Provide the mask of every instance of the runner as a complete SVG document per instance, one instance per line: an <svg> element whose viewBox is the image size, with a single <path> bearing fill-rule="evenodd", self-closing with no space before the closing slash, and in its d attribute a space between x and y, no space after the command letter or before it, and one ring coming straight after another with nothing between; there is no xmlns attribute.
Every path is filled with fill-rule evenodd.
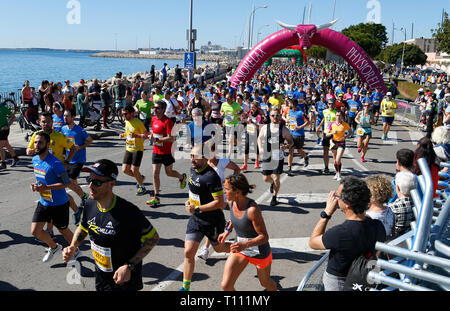
<svg viewBox="0 0 450 311"><path fill-rule="evenodd" d="M381 93L381 89L380 87L376 87L375 90L376 91L372 93L371 97L372 103L373 101L372 110L373 115L374 113L375 121L375 125L377 125L380 113L380 103L382 102L383 98L383 94Z"/></svg>
<svg viewBox="0 0 450 311"><path fill-rule="evenodd" d="M383 122L383 133L382 140L387 140L388 138L388 133L392 124L394 120L395 111L397 108L396 100L392 99L392 94L391 92L387 92L386 97L381 103L381 110L382 114L381 114Z"/></svg>
<svg viewBox="0 0 450 311"><path fill-rule="evenodd" d="M236 140L236 136L238 132L238 116L242 113L243 109L238 103L233 101L233 97L230 93L226 95L226 102L222 103L221 109L220 110L221 116L224 120L225 133L227 133L228 137L228 144L229 148L227 157L231 158L234 147L237 143Z"/></svg>
<svg viewBox="0 0 450 311"><path fill-rule="evenodd" d="M237 164L229 159L225 158L216 158L216 151L215 144L211 145L211 150L208 161L208 165L214 169L219 176L221 180L222 186L225 181L225 169L233 170L233 174L235 175L240 173L240 169ZM209 255L210 242L208 238L203 249L197 256L198 257L206 261ZM227 199L224 194L224 201L226 204Z"/></svg>
<svg viewBox="0 0 450 311"><path fill-rule="evenodd" d="M323 129L323 137L322 141L323 151L324 169L322 172L323 175L330 175L329 166L329 154L330 142L331 138L327 136L329 126L332 122L336 121L336 115L335 102L333 98L329 98L328 101L328 109L325 109L323 112L324 117L318 127L316 133L318 137L320 134L320 130Z"/></svg>
<svg viewBox="0 0 450 311"><path fill-rule="evenodd" d="M277 291L277 284L270 278L272 259L272 254L267 231L260 208L254 200L248 198L247 196L256 187L249 184L246 178L243 174L236 174L226 178L224 189L229 202L231 221L224 232L219 237L219 242L223 244L232 230L236 228L237 239L235 243L231 244L230 249L231 253L225 264L221 287L226 291L235 291L234 286L238 278L249 263L256 265L259 282L267 291Z"/></svg>
<svg viewBox="0 0 450 311"><path fill-rule="evenodd" d="M348 111L348 122L349 124L352 128L353 132L355 132L358 123L355 120L357 116L357 115L361 110L363 107L358 95L354 93L352 99L348 101L349 110Z"/></svg>
<svg viewBox="0 0 450 311"><path fill-rule="evenodd" d="M80 126L75 124L75 110L64 110L64 121L66 125L62 127L61 132L75 144L77 151L76 153L67 165L67 172L71 183L68 188L75 192L81 199L81 205L77 208L73 206L74 202L72 198L71 203L71 209L77 211L72 213L74 216L74 224L77 225L80 221L85 202L89 195L78 185L77 180L83 166L86 162L86 149L93 141L92 137ZM68 157L70 151L66 151L66 157Z"/></svg>
<svg viewBox="0 0 450 311"><path fill-rule="evenodd" d="M10 128L16 118L15 116L6 105L0 105L0 155L2 163L0 167L0 171L7 168L6 159L6 155L3 148L7 149L13 159L11 166L12 167L16 166L19 160L19 159L14 150L9 143L8 138L10 132Z"/></svg>
<svg viewBox="0 0 450 311"><path fill-rule="evenodd" d="M367 98L363 104L363 110L359 112L354 121L358 124L358 128L356 130L356 134L358 137L357 142L358 152L359 154L362 150L361 161L366 163L365 156L368 149L368 145L370 140L372 136L372 131L371 126L375 124L374 115L373 110L368 99Z"/></svg>
<svg viewBox="0 0 450 311"><path fill-rule="evenodd" d="M31 230L32 235L47 245L46 253L42 260L44 262L50 262L58 251L62 250L62 246L54 241L48 232L43 230L46 223L52 223L69 243L72 241L73 234L68 227L69 221L69 199L65 190L70 183L68 176L63 164L52 154L49 151L51 140L50 136L44 132L40 131L36 133L33 142L33 149L37 154L32 160L36 182L30 185L31 191L40 193L40 199L38 203L32 219ZM78 257L79 251L77 247L73 249L74 260Z"/></svg>
<svg viewBox="0 0 450 311"><path fill-rule="evenodd" d="M294 173L292 171L292 166L294 154L294 149L297 149L297 152L303 157L304 161L304 167L307 167L309 164L309 158L307 154L303 150L305 139L305 135L304 128L308 126L310 122L305 116L304 112L301 110L297 110L295 98L289 101L289 107L288 120L287 125L292 136L293 140L293 148L289 149L288 164L288 176L294 176Z"/></svg>
<svg viewBox="0 0 450 311"><path fill-rule="evenodd" d="M341 181L341 170L342 166L341 159L345 150L345 139L353 134L351 127L347 123L343 121L344 117L343 115L344 113L340 111L336 111L336 120L329 125L328 130L327 137L332 138L333 147L331 147L334 161L334 165L336 170L336 174L334 177L338 182ZM350 131L350 135L346 135L346 131Z"/></svg>
<svg viewBox="0 0 450 311"><path fill-rule="evenodd" d="M256 157L254 167L255 169L259 168L259 149L257 145L257 138L259 135L260 128L264 123L264 119L263 112L259 108L259 102L256 100L254 100L251 105L250 111L248 113L248 118L246 119L247 123L246 128L245 141L244 163L239 170L246 171L247 169L247 164L249 156L250 150L250 146L253 142L256 146Z"/></svg>
<svg viewBox="0 0 450 311"><path fill-rule="evenodd" d="M277 195L280 189L280 176L283 172L284 158L284 151L290 150L294 144L293 139L288 129L284 126L280 124L281 114L279 109L277 106L273 106L270 113L271 123L263 125L258 136L258 149L263 151L262 172L264 181L271 184L269 192L273 194L270 205L274 206L278 204L277 199ZM282 144L285 139L288 144Z"/></svg>
<svg viewBox="0 0 450 311"><path fill-rule="evenodd" d="M131 105L127 105L123 110L123 114L125 119L125 132L119 135L120 138L126 138L126 149L122 164L122 169L123 173L136 179L137 183L136 185L137 191L136 195L139 196L145 195L147 191L144 185L144 181L145 177L140 174L140 167L144 150L144 141L149 135L143 123L139 119L134 117L135 110Z"/></svg>
<svg viewBox="0 0 450 311"><path fill-rule="evenodd" d="M183 276L183 283L179 291L189 291L195 266L195 256L199 247L200 243L204 236L208 238L216 252L229 252L229 243L219 243L217 239L224 230L225 226L225 219L223 211L225 207L222 184L220 178L213 168L208 165L208 160L204 154L203 145L195 145L191 151L191 168L189 182L189 200L185 202L186 211L191 214L187 226L185 242Z"/></svg>
<svg viewBox="0 0 450 311"><path fill-rule="evenodd" d="M58 132L62 132L62 128L65 124L64 119L64 110L60 103L58 102L54 102L53 105L53 116L52 114L53 122L53 129Z"/></svg>
<svg viewBox="0 0 450 311"><path fill-rule="evenodd" d="M327 105L326 99L324 94L321 94L320 97L320 101L317 102L314 107L314 111L316 112L316 121L314 130L317 134L317 129L319 128L322 121L324 117L323 112L324 110L328 108ZM321 138L318 134L317 144L320 144L321 140Z"/></svg>
<svg viewBox="0 0 450 311"><path fill-rule="evenodd" d="M67 262L72 259L75 251L89 234L92 253L95 261L95 287L97 291L137 291L143 289L142 276L142 261L159 241L159 236L156 230L143 214L138 207L113 193L113 188L117 180L118 172L117 166L110 160L103 159L95 162L93 166L83 169L83 171L89 171L90 175L87 179L90 190L90 198L87 203L83 218L72 239L70 245L63 250L63 261Z"/></svg>
<svg viewBox="0 0 450 311"><path fill-rule="evenodd" d="M153 152L152 159L153 177L154 195L145 203L154 207L160 204L159 194L161 190L160 187L160 174L161 166L164 165L166 174L169 177L173 177L178 179L180 183L180 189L184 189L186 185L186 173L181 174L173 169L173 165L175 161L172 154L172 145L176 138L176 136L172 136L172 129L174 125L172 121L165 115L166 103L164 100L158 100L154 105L154 115L151 122L152 132L150 138L153 142Z"/></svg>

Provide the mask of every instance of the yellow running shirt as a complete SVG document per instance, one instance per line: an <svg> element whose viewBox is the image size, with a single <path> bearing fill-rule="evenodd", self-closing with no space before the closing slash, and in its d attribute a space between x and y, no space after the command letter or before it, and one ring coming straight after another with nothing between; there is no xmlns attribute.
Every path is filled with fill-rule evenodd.
<svg viewBox="0 0 450 311"><path fill-rule="evenodd" d="M143 138L135 137L137 138L132 138L130 134L132 133L137 134L142 134L146 132L146 129L142 121L137 118L134 118L130 121L125 120L125 128L126 146L126 150L130 152L140 151L144 151L144 143L143 145L144 140Z"/></svg>
<svg viewBox="0 0 450 311"><path fill-rule="evenodd" d="M397 105L395 101L395 100L388 101L385 99L383 99L381 103L381 112L382 112L381 116L386 117L394 117L395 111L397 109Z"/></svg>
<svg viewBox="0 0 450 311"><path fill-rule="evenodd" d="M49 147L49 152L51 153L62 162L64 162L65 157L64 156L64 151L65 149L69 150L74 144L74 143L70 138L59 132L57 132L53 130L51 134L50 135L50 139L51 139ZM30 142L28 146L29 149L34 149L34 142L37 132L35 132L32 136Z"/></svg>

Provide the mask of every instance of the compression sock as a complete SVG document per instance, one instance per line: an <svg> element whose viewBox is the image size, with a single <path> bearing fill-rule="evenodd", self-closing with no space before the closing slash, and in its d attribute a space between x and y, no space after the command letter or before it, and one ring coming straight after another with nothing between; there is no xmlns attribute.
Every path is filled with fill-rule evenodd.
<svg viewBox="0 0 450 311"><path fill-rule="evenodd" d="M182 287L187 291L189 291L190 290L191 280L189 280L183 279L183 285Z"/></svg>
<svg viewBox="0 0 450 311"><path fill-rule="evenodd" d="M340 173L341 172L342 164L338 164L337 167L337 172Z"/></svg>

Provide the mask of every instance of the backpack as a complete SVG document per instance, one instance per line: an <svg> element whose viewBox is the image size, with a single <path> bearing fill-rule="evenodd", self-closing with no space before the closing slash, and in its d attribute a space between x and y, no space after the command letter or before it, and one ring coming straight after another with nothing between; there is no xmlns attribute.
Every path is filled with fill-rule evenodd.
<svg viewBox="0 0 450 311"><path fill-rule="evenodd" d="M377 284L368 281L367 278L368 273L376 266L376 262L377 258L370 252L356 258L352 263L347 275L343 290L346 291L368 291L373 288L375 288Z"/></svg>
<svg viewBox="0 0 450 311"><path fill-rule="evenodd" d="M363 254L354 259L347 274L346 279L343 290L346 291L368 291L373 288L375 288L377 284L373 282L369 282L367 278L368 273L376 267L376 262L377 258L374 254L374 250L367 250L367 248ZM376 242L376 236L375 234L376 230L374 225L370 223L368 229L365 225L363 230L366 236L368 236ZM368 232L371 235L367 235Z"/></svg>

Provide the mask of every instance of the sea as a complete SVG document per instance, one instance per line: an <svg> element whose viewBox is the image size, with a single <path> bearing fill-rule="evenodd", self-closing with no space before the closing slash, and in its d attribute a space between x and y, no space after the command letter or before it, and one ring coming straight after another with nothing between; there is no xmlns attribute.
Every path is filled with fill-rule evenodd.
<svg viewBox="0 0 450 311"><path fill-rule="evenodd" d="M112 58L90 57L94 52L82 52L58 50L0 50L0 92L16 92L23 87L24 81L29 80L31 85L37 89L43 80L58 82L62 82L66 80L73 82L77 82L81 79L86 80L96 78L104 80L114 77L117 72L121 72L125 75L140 72L150 71L151 65L155 65L156 70L161 69L164 63L168 64L169 68L173 68L178 64L182 69L184 65L184 60L145 59L125 58ZM204 62L198 62L199 65Z"/></svg>

